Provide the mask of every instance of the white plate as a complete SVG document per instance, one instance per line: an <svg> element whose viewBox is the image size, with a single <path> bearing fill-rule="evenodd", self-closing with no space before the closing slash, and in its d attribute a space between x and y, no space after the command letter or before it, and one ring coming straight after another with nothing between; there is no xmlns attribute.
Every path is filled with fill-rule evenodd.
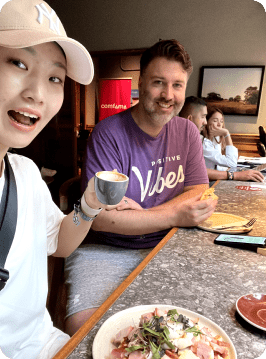
<svg viewBox="0 0 266 359"><path fill-rule="evenodd" d="M209 328L214 335L220 335L224 341L230 343L229 356L230 359L237 359L237 356L235 348L232 342L226 333L217 324L203 316L192 311L177 307L163 304L155 304L153 305L149 305L133 307L126 309L115 314L106 320L97 333L94 340L92 349L93 359L106 359L114 348L111 341L120 330L129 326L130 325L134 326L139 324L140 317L143 314L154 311L155 308L170 309L177 309L178 313L193 319L199 318L199 326L201 327L205 326Z"/></svg>
<svg viewBox="0 0 266 359"><path fill-rule="evenodd" d="M241 317L249 323L254 326L266 332L266 294L258 293L254 293L252 294L248 294L241 297L237 300L236 304L236 308Z"/></svg>

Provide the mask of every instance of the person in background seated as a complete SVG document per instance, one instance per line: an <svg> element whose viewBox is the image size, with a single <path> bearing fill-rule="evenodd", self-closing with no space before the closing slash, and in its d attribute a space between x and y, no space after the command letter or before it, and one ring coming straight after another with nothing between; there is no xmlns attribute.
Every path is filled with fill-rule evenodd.
<svg viewBox="0 0 266 359"><path fill-rule="evenodd" d="M203 154L205 159L206 167L212 169L222 170L226 170L231 167L237 167L238 153L238 149L234 146L231 138L230 133L225 127L224 118L222 111L218 108L212 108L208 109L208 113L206 117L207 123L204 127L201 133L203 144Z"/></svg>
<svg viewBox="0 0 266 359"><path fill-rule="evenodd" d="M263 126L259 126L259 133L260 139L258 143L257 144L257 148L260 156L262 157L266 157L266 132L264 127Z"/></svg>
<svg viewBox="0 0 266 359"><path fill-rule="evenodd" d="M183 107L179 115L192 121L197 127L199 131L205 133L205 137L203 141L203 153L204 153L208 176L210 181L221 180L253 181L258 182L264 182L264 177L262 173L256 170L232 171L228 170L228 167L236 167L237 159L237 149L233 146L229 131L224 126L223 115L219 109L212 111L207 114L207 105L205 101L194 96L188 96L186 99ZM227 157L222 154L222 146L228 149ZM224 139L215 139L216 136L220 136ZM212 135L212 140L207 137ZM208 126L207 123L207 118L208 120Z"/></svg>
<svg viewBox="0 0 266 359"><path fill-rule="evenodd" d="M206 102L202 99L194 96L188 96L190 97L186 97L185 102L178 116L188 119L196 125L200 133L204 128L207 124L206 116L208 114Z"/></svg>
<svg viewBox="0 0 266 359"><path fill-rule="evenodd" d="M208 218L214 211L217 201L211 199L202 201L200 199L202 192L209 187L209 183L202 151L202 146L198 130L190 121L177 116L184 103L187 82L192 71L191 61L183 46L175 40L162 40L144 52L140 62L139 93L139 103L125 111L100 121L95 127L88 141L82 176L83 188L94 172L115 169L129 176L129 184L126 196L131 197L114 211L102 211L93 226L93 231L82 245L66 260L65 275L68 293L66 329L72 335L96 310L137 266L150 251L156 246L172 227L193 227ZM133 199L136 204L136 209L129 209Z"/></svg>
<svg viewBox="0 0 266 359"><path fill-rule="evenodd" d="M42 0L10 0L1 2L0 9L0 199L0 214L4 211L6 199L17 198L17 207L15 199L11 204L11 209L8 213L9 221L15 222L15 233L10 235L13 241L5 261L1 261L0 275L0 356L12 359L51 359L69 339L68 335L54 327L46 307L48 286L47 269L47 255L63 257L68 256L83 240L90 228L93 220L100 211L100 207L105 207L97 200L92 177L77 208L75 217L73 211L66 217L55 204L38 168L33 161L23 156L9 153L9 148L22 148L29 145L61 108L64 96L64 84L66 75L84 85L90 83L94 73L92 60L86 49L75 40L68 38L58 17L50 6ZM0 220L0 248L1 260L4 255L3 249L7 246L7 234L11 226L6 217ZM14 181L9 180L8 173L14 173L15 183L14 187L10 186ZM6 186L12 188L12 194L5 190Z"/></svg>

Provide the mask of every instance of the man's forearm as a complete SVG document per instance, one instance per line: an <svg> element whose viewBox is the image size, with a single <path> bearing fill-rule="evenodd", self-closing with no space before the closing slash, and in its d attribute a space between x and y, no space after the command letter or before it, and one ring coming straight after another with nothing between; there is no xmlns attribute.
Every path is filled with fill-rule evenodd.
<svg viewBox="0 0 266 359"><path fill-rule="evenodd" d="M156 207L151 208L151 210L164 209L171 208L172 206L182 202L190 198L194 197L198 194L203 192L207 189L209 188L209 184L200 184L202 185L189 186L184 188L184 192L183 193L164 203Z"/></svg>
<svg viewBox="0 0 266 359"><path fill-rule="evenodd" d="M119 234L126 235L141 235L155 232L170 228L171 228L171 222L170 218L171 216L167 214L168 212L164 210L152 211L150 209L134 210L128 209L130 210L116 211L118 210L106 211L104 209L94 222L92 226L93 230Z"/></svg>
<svg viewBox="0 0 266 359"><path fill-rule="evenodd" d="M92 224L92 228L97 231L110 232L125 235L141 235L155 232L171 228L177 224L175 223L176 217L176 213L178 210L178 205L190 198L194 197L209 187L208 183L201 185L193 186L185 188L185 192L165 203L147 210L129 210L119 211L115 210L109 211L102 211L101 213Z"/></svg>
<svg viewBox="0 0 266 359"><path fill-rule="evenodd" d="M227 171L221 171L213 169L207 169L207 173L210 181L219 180L227 180Z"/></svg>

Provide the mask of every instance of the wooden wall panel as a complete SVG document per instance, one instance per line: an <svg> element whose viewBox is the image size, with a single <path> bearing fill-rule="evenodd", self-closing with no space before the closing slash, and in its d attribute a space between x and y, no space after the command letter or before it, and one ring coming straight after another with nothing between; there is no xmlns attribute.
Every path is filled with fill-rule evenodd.
<svg viewBox="0 0 266 359"><path fill-rule="evenodd" d="M259 133L258 135L254 134L231 134L231 136L234 146L238 148L239 152L239 155L243 156L256 157L260 157L259 152L258 154L257 144L259 141Z"/></svg>

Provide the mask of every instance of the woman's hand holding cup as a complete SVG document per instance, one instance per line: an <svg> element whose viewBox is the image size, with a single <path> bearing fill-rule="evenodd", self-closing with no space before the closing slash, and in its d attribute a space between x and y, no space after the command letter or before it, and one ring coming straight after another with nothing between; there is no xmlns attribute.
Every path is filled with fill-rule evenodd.
<svg viewBox="0 0 266 359"><path fill-rule="evenodd" d="M129 179L126 175L119 173L115 170L111 171L103 171L97 172L95 176L89 180L87 187L84 193L85 199L87 205L94 209L103 208L107 210L111 210L116 208L123 198L126 192L128 185Z"/></svg>

